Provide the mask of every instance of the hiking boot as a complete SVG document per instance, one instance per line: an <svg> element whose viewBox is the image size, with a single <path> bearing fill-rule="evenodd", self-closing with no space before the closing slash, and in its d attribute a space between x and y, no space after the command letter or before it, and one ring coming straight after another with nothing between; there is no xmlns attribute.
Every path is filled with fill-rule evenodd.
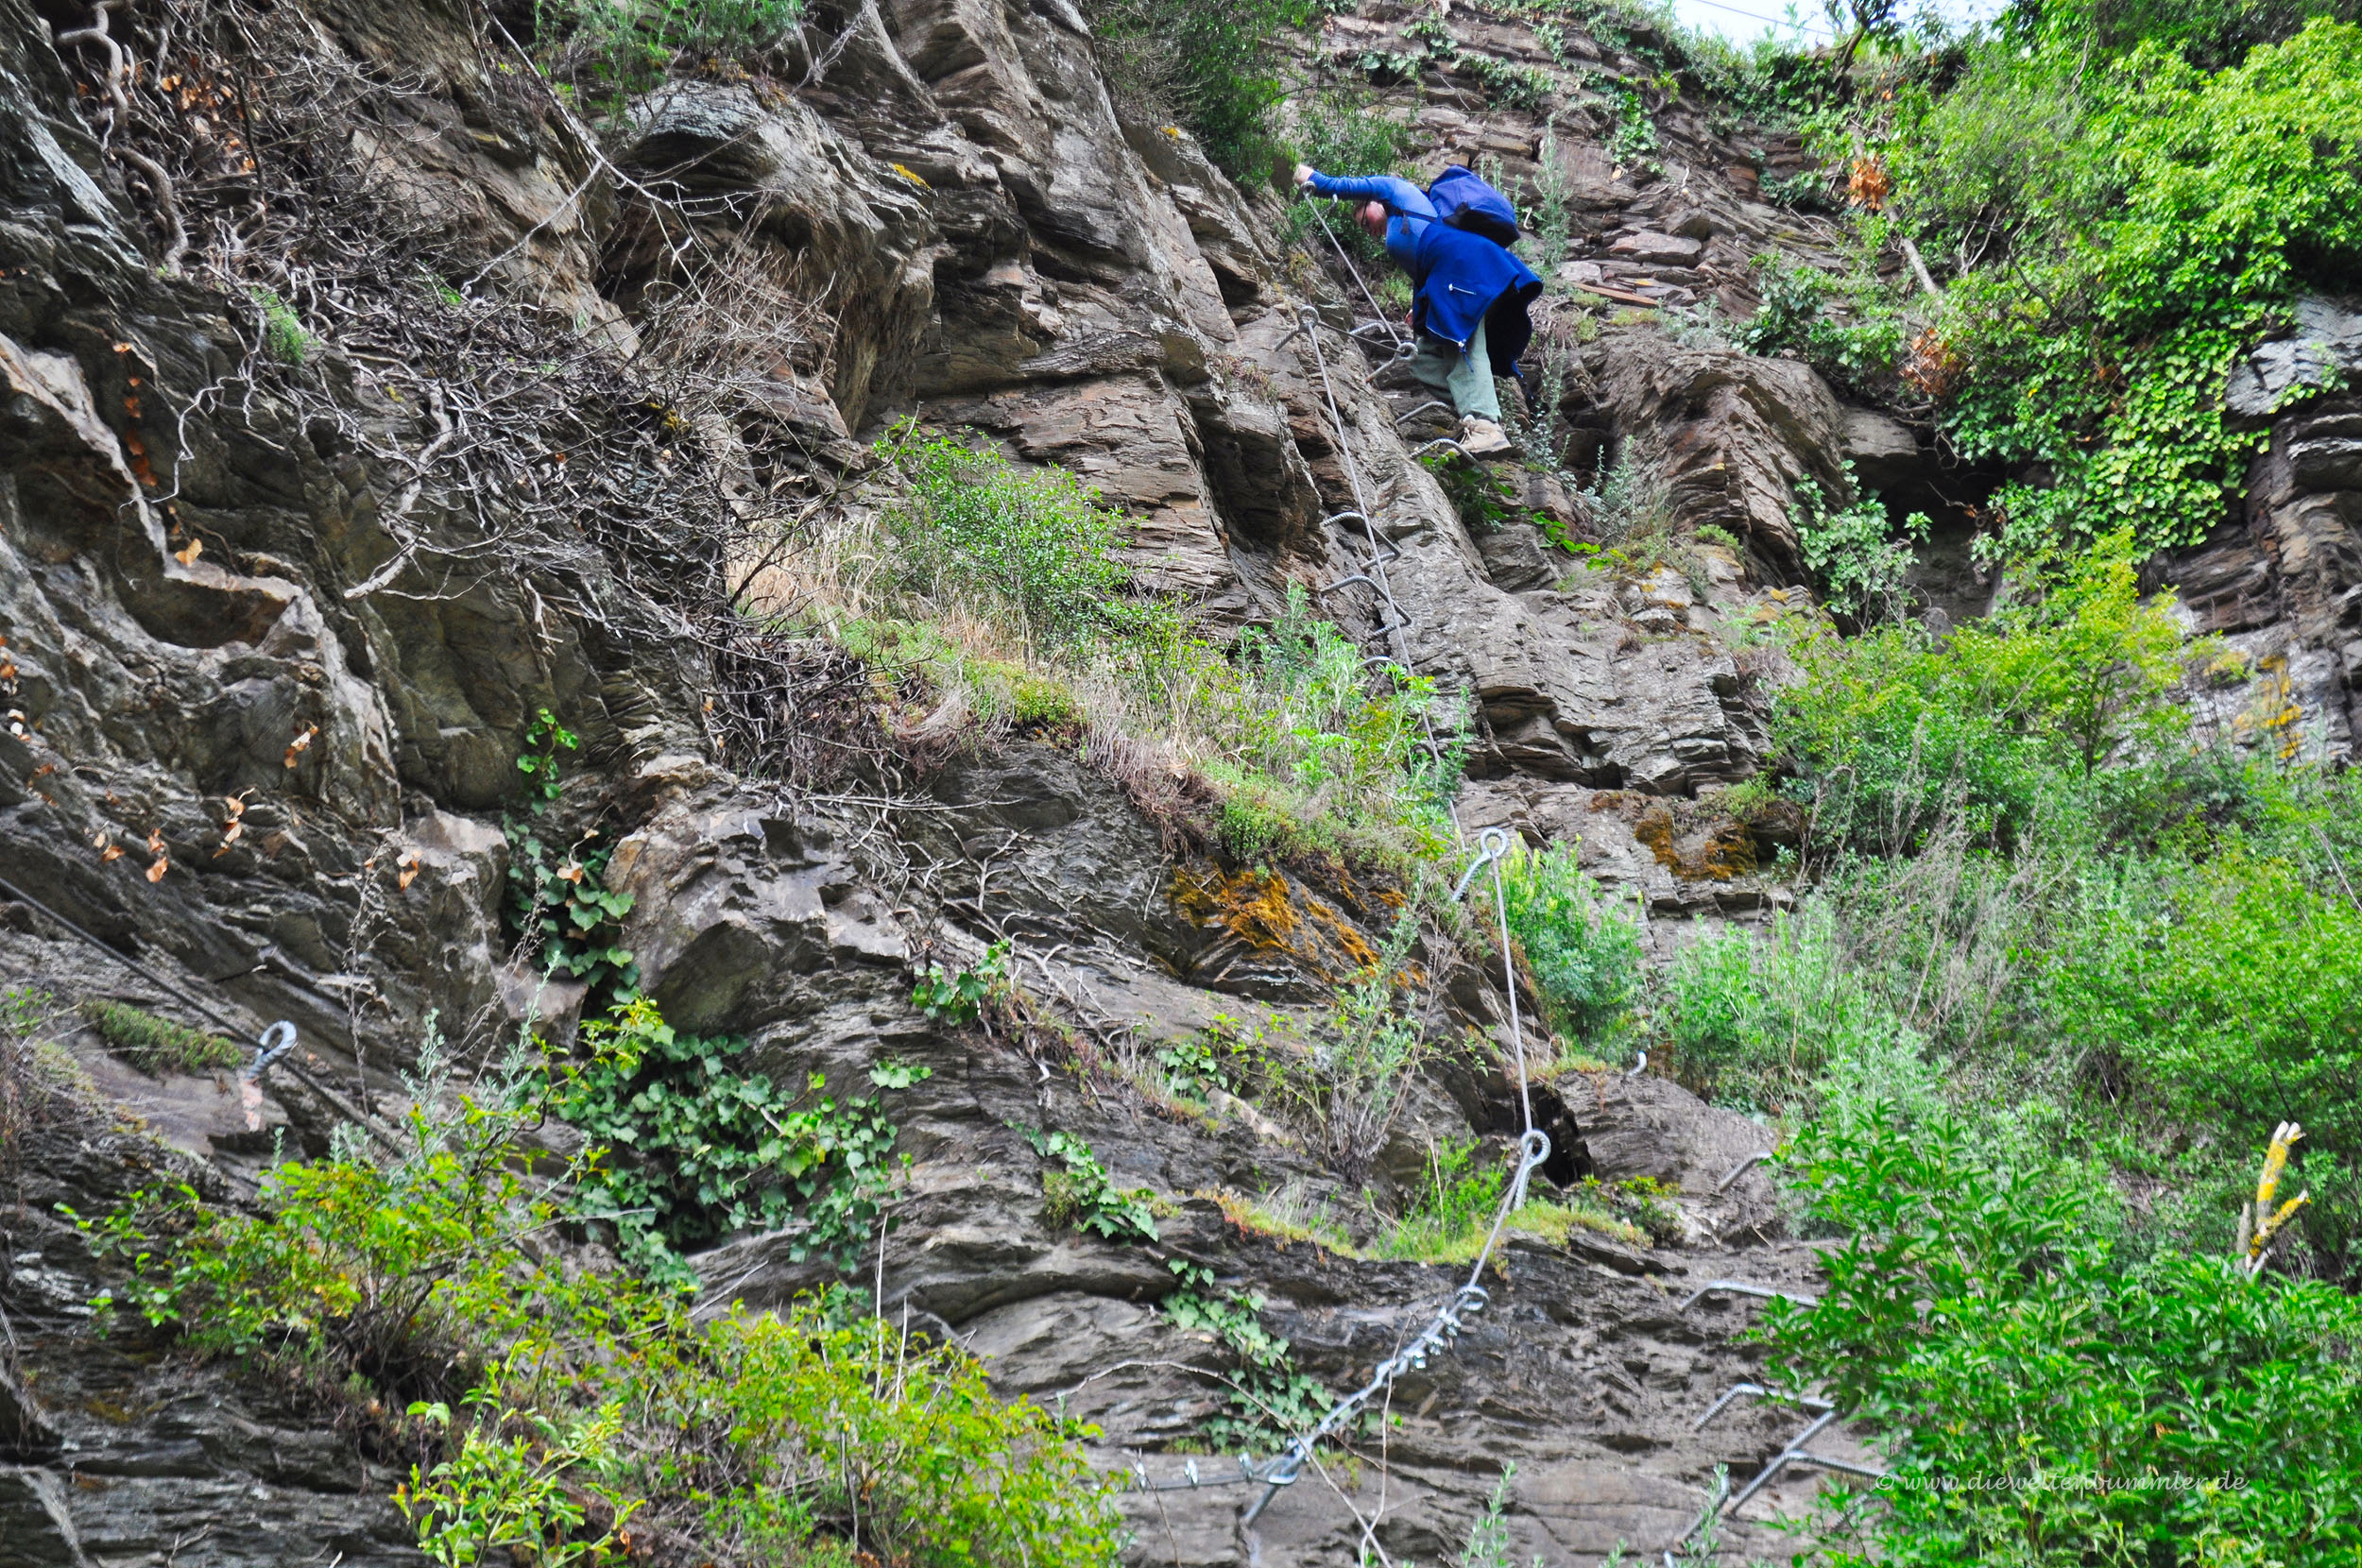
<svg viewBox="0 0 2362 1568"><path fill-rule="evenodd" d="M1496 421L1471 416L1463 418L1460 445L1471 457L1485 457L1510 452L1513 444Z"/></svg>

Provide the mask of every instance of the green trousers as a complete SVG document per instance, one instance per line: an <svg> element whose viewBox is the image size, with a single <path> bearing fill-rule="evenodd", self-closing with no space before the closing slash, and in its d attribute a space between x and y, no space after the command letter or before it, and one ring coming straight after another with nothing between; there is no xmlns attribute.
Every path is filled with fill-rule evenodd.
<svg viewBox="0 0 2362 1568"><path fill-rule="evenodd" d="M1456 346L1423 331L1418 336L1416 352L1411 364L1412 373L1423 383L1448 398L1457 414L1499 422L1500 412L1491 369L1483 327L1481 321L1463 354Z"/></svg>

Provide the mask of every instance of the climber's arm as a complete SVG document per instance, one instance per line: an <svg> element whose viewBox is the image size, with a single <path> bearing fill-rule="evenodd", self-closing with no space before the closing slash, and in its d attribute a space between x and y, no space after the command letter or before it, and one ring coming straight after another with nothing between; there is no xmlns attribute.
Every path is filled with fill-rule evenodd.
<svg viewBox="0 0 2362 1568"><path fill-rule="evenodd" d="M1299 182L1320 196L1361 201L1379 201L1395 213L1430 219L1434 212L1424 193L1408 181L1392 176L1344 177L1327 175L1301 165Z"/></svg>

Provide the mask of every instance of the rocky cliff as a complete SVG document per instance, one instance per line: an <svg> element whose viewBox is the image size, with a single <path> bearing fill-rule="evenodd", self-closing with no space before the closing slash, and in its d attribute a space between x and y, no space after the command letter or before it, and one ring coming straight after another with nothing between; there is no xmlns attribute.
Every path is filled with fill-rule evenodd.
<svg viewBox="0 0 2362 1568"><path fill-rule="evenodd" d="M1462 826L1567 842L1657 922L1778 906L1777 827L1743 828L1709 798L1763 762L1766 666L1730 628L1810 610L1789 507L1795 483L1857 474L1963 537L1979 487L1893 416L1847 405L1805 365L1679 342L1643 304L1752 309L1751 255L1824 256L1828 236L1759 195L1795 148L1657 87L1653 167L1624 167L1592 82L1649 75L1617 46L1466 12L1395 89L1431 153L1563 186L1574 232L1533 366L1551 369L1550 430L1587 465L1638 444L1663 455L1671 517L1696 571L1584 572L1527 517L1596 537L1583 500L1526 473L1512 521L1475 529L1416 449L1439 432L1325 259L1284 243L1281 197L1225 178L1176 127L1130 119L1109 93L1087 22L1063 0L814 5L767 73L698 71L652 87L592 126L534 69L501 17L440 0L314 0L269 9L0 5L0 372L1 876L0 976L60 997L221 1009L248 1038L291 1020L303 1075L137 1074L66 1018L79 1098L21 1132L0 1280L0 1563L412 1561L385 1454L315 1420L288 1389L193 1363L128 1330L95 1338L85 1302L107 1277L56 1204L93 1213L162 1173L235 1199L276 1148L319 1151L349 1107L397 1101L426 1017L478 1048L530 1006L562 1038L578 997L510 962L503 814L543 709L582 737L567 806L606 826L641 982L679 1028L743 1035L774 1078L847 1082L889 1054L933 1069L900 1101L901 1223L868 1267L879 1303L984 1356L997 1383L1099 1424L1099 1460L1169 1479L1221 1395L1219 1349L1155 1310L1173 1279L1155 1256L1052 1223L1025 1126L1085 1136L1121 1184L1158 1195L1164 1246L1260 1297L1301 1370L1338 1389L1361 1380L1451 1292L1450 1268L1360 1259L1237 1222L1224 1194L1360 1199L1290 1132L1237 1099L1194 1117L994 1030L949 1027L912 1004L915 965L970 963L1003 939L1029 994L1096 1054L1138 1058L1234 1014L1306 1014L1392 918L1383 890L1309 869L1245 866L1141 811L1138 791L1053 739L919 736L878 720L857 666L790 630L797 588L765 530L862 500L870 437L899 417L984 433L1018 462L1073 470L1136 520L1129 564L1223 629L1270 618L1293 586L1350 579L1382 541L1408 664L1473 704ZM1692 1424L1750 1366L1744 1304L1680 1302L1711 1279L1807 1288L1812 1253L1778 1221L1753 1124L1620 1063L1540 1087L1563 1180L1657 1178L1680 1221L1655 1242L1515 1239L1461 1349L1397 1384L1385 1437L1241 1524L1251 1488L1131 1494L1138 1561L1337 1563L1365 1540L1422 1560L1452 1551L1507 1463L1515 1550L1566 1563L1678 1543L1719 1464L1749 1474L1794 1424L1775 1410ZM2200 626L2236 632L2260 678L2221 697L2222 718L2331 755L2349 749L2362 650L2353 413L2333 399L2276 425L2245 520L2174 570ZM1492 1052L1429 1086L1375 1166L1382 1195L1440 1138L1513 1132L1511 1082ZM710 1287L760 1306L822 1279L760 1234L696 1261ZM1508 1044L1495 970L1437 951L1436 1019ZM1407 9L1379 3L1326 20L1307 66L1406 48ZM1817 1483L1796 1472L1724 1536L1734 1552L1778 1551L1770 1514ZM1319 600L1374 655L1397 647L1365 587ZM1983 607L1965 558L1926 590L1957 616ZM436 309L401 304L424 269Z"/></svg>

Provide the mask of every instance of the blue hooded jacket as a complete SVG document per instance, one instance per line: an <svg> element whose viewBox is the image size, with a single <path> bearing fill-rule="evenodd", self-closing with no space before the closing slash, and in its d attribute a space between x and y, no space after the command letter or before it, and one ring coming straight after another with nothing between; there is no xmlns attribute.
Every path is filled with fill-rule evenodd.
<svg viewBox="0 0 2362 1568"><path fill-rule="evenodd" d="M1484 325L1493 375L1516 376L1516 363L1532 335L1527 307L1542 289L1542 281L1524 263L1490 239L1443 224L1423 190L1395 177L1333 177L1314 172L1309 184L1318 195L1383 203L1391 213L1384 242L1391 257L1410 275L1414 290L1413 327L1465 349L1479 324Z"/></svg>

